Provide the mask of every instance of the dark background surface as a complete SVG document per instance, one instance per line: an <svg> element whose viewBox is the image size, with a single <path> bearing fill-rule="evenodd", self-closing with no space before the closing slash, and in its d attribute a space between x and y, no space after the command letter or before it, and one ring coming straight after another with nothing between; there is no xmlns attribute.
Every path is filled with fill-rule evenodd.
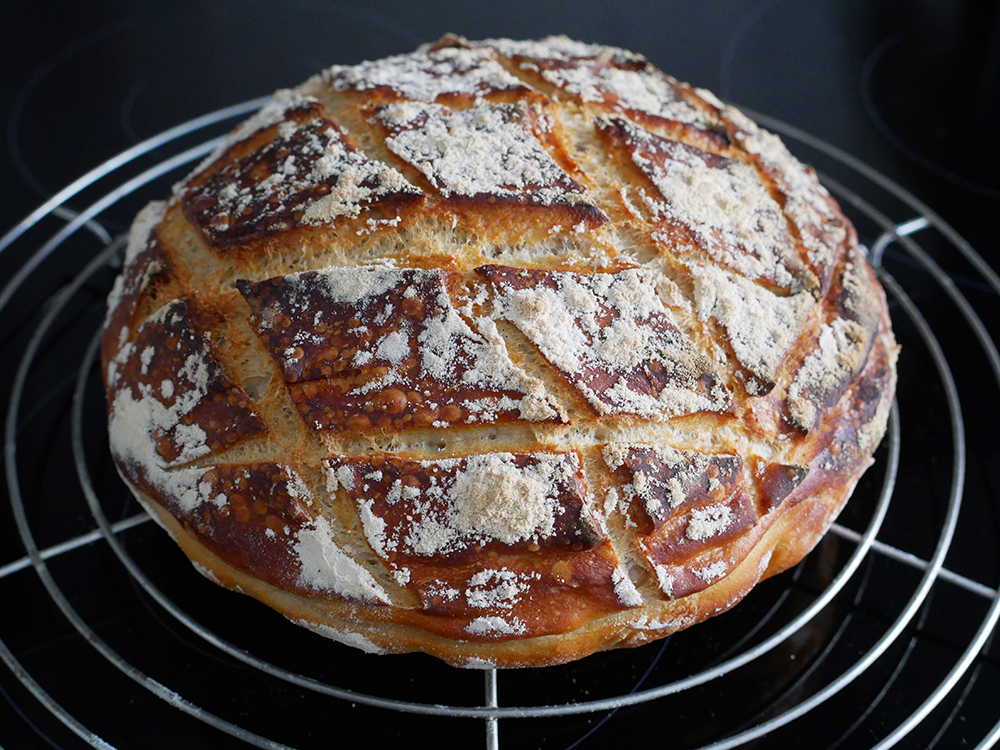
<svg viewBox="0 0 1000 750"><path fill-rule="evenodd" d="M952 224L995 269L1000 267L996 227L1000 204L1000 15L997 2L804 2L757 0L684 3L235 2L140 3L121 0L101 3L6 2L0 9L0 108L5 140L0 152L0 235L77 177L138 142L197 116L296 84L325 66L402 53L451 31L470 37L534 38L553 33L640 51L673 76L802 130L858 158L909 191ZM86 621L131 664L226 720L293 745L327 747L337 739L380 747L420 743L425 736L441 747L480 747L482 722L402 715L305 694L221 655L163 613L124 571L107 546L93 546L53 559L52 574ZM920 579L912 568L876 557L838 605L752 671L692 692L669 703L559 719L501 722L501 747L698 746L764 720L819 690L880 638ZM0 578L0 637L44 690L101 736L119 747L244 747L242 743L169 706L111 666L71 627L33 571L25 570ZM242 647L318 679L407 700L477 704L483 677L451 670L422 657L372 660L327 643L289 639L289 626L244 598L221 594L194 574L178 579L179 553L149 523L124 535L140 567L186 609ZM760 747L867 747L898 725L943 678L987 611L985 598L942 583L909 633L863 679L805 720L762 741ZM695 671L730 653L734 633L749 632L763 615L807 603L852 548L830 542L800 568L730 614L665 644L588 660L578 667L501 676L501 704L579 700L623 693ZM18 429L19 488L40 548L95 528L75 482L66 416L76 368L59 368L83 356L112 275L95 277L58 323L55 341L40 352L40 376L26 394ZM998 585L997 388L965 325L897 249L886 252L894 272L936 326L959 384L970 446L967 500L948 568L987 587ZM883 537L886 542L928 560L941 530L954 453L942 387L913 327L902 322L901 403L906 439L897 495L903 507ZM997 660L987 650L951 699L900 746L975 747L999 718ZM8 305L0 319L0 385L6 402L17 360L50 292L103 246L96 236L80 231ZM0 666L0 746L7 748L81 747L83 742L58 723L7 667ZM89 460L106 512L117 518L136 513L102 452L100 396L87 404ZM996 298L971 267L957 260L948 269L997 337ZM35 239L16 242L0 255L2 283L63 223L47 218ZM7 504L0 506L0 567L26 554ZM885 469L879 466L862 482L858 506L843 523L862 530ZM104 229L116 235L146 198L164 194L166 180L141 202L128 199L101 218ZM855 186L898 222L917 214L862 180ZM789 140L793 152L827 170L822 154ZM99 197L106 186L67 202L78 211ZM879 229L860 220L861 239L871 243Z"/></svg>

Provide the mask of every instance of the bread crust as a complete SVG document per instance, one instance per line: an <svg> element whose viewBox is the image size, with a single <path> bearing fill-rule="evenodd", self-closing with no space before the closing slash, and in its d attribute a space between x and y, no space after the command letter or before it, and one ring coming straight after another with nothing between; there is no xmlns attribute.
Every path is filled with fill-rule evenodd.
<svg viewBox="0 0 1000 750"><path fill-rule="evenodd" d="M758 583L801 561L837 517L883 436L895 386L896 347L883 295L846 217L818 182L775 138L706 92L679 83L631 52L567 40L471 42L451 36L408 55L325 71L294 90L280 92L162 201L148 205L133 224L123 272L110 297L101 349L112 453L123 479L201 572L224 587L250 594L306 628L373 653L427 652L460 667L556 665L601 650L645 644L731 608Z"/></svg>

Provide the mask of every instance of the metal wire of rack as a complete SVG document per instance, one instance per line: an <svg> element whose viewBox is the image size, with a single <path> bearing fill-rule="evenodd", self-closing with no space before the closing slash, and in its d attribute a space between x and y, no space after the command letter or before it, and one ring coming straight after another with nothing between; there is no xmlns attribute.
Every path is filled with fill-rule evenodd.
<svg viewBox="0 0 1000 750"><path fill-rule="evenodd" d="M281 664L273 653L264 657L205 623L205 614L175 600L129 549L125 539L150 518L138 512L112 522L94 474L95 453L107 450L98 426L87 416L103 399L94 377L98 335L92 335L58 375L72 386L71 408L59 418L70 432L75 480L93 527L59 542L44 543L25 485L26 466L19 435L37 412L26 395L41 358L49 357L63 320L79 316L81 290L100 285L120 257L123 242L104 227L105 216L124 200L152 193L157 182L176 175L217 146L219 137L170 153L181 143L259 107L259 99L203 116L139 144L66 187L0 239L0 253L21 253L25 260L0 293L0 316L10 317L26 286L37 286L51 259L67 252L71 237L88 229L104 248L39 299L35 291L30 333L19 347L10 387L4 433L4 467L13 516L25 555L0 567L0 582L22 571L34 570L52 604L88 647L137 685L176 710L241 742L266 749L291 747L200 703L134 663L99 632L50 568L50 562L88 545L104 544L141 594L213 653L309 695L397 714L481 721L488 750L501 748L501 721L605 714L568 747L576 747L622 709L657 702L698 689L704 690L798 640L840 598L860 599L874 560L887 560L920 574L904 601L884 621L874 640L859 648L847 667L828 670L826 654L835 652L842 630L836 630L809 668L792 679L777 699L727 730L690 745L709 750L724 750L771 737L835 698L904 641L925 620L932 589L939 584L956 587L987 603L986 610L961 650L922 701L895 711L892 726L884 726L872 748L890 748L909 737L962 686L962 692L933 735L934 744L948 732L967 695L975 690L975 666L1000 619L1000 594L994 587L945 567L966 498L968 448L961 385L957 382L945 348L917 297L883 265L890 252L907 275L936 285L975 339L996 386L1000 389L1000 359L989 328L952 276L914 237L932 232L970 265L984 287L1000 296L1000 279L965 241L927 206L875 170L810 135L757 113L748 113L769 128L825 157L904 217L898 221L855 188L826 173L821 178L852 218L871 227L870 257L899 319L909 324L936 376L946 409L950 445L949 476L932 550L913 552L879 538L896 495L901 453L905 445L898 404L892 410L889 434L879 456L880 483L854 529L842 522L834 525L829 536L851 546L803 605L785 613L796 578L785 578L756 624L688 673L659 675L664 645L647 647L642 674L625 689L597 699L579 691L562 700L549 698L517 704L497 699L508 674L485 670L483 701L416 700L340 684ZM115 746L74 715L0 637L0 658L41 707L89 746L102 748ZM875 701L849 719L829 747L836 747L872 717L896 683L912 650L909 646ZM1000 739L1000 716L974 741L984 750ZM68 202L95 190L103 191L86 210L72 212ZM43 225L60 218L66 222L45 241L33 239ZM165 157L120 182L137 162ZM811 685L801 699L795 692Z"/></svg>

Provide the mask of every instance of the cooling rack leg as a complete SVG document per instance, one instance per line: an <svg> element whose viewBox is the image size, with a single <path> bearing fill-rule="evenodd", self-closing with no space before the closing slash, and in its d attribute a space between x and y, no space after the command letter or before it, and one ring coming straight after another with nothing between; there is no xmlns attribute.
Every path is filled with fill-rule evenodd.
<svg viewBox="0 0 1000 750"><path fill-rule="evenodd" d="M495 669L489 669L485 674L485 705L489 708L495 708L498 706L497 699L497 673ZM487 750L499 750L498 727L498 719L494 717L486 719L486 746Z"/></svg>

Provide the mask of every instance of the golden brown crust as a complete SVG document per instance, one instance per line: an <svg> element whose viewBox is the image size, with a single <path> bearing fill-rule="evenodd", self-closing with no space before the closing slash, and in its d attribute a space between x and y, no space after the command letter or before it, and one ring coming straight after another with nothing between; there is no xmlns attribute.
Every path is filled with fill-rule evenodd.
<svg viewBox="0 0 1000 750"><path fill-rule="evenodd" d="M133 225L125 268L109 302L102 349L112 451L123 478L202 572L228 588L244 591L315 631L373 652L426 651L459 666L542 666L659 638L732 607L760 580L799 562L832 523L885 432L897 357L885 302L847 220L816 180L775 138L705 92L678 83L632 53L554 38L533 42L449 38L411 54L330 70L276 97L177 188L170 202L150 204Z"/></svg>

